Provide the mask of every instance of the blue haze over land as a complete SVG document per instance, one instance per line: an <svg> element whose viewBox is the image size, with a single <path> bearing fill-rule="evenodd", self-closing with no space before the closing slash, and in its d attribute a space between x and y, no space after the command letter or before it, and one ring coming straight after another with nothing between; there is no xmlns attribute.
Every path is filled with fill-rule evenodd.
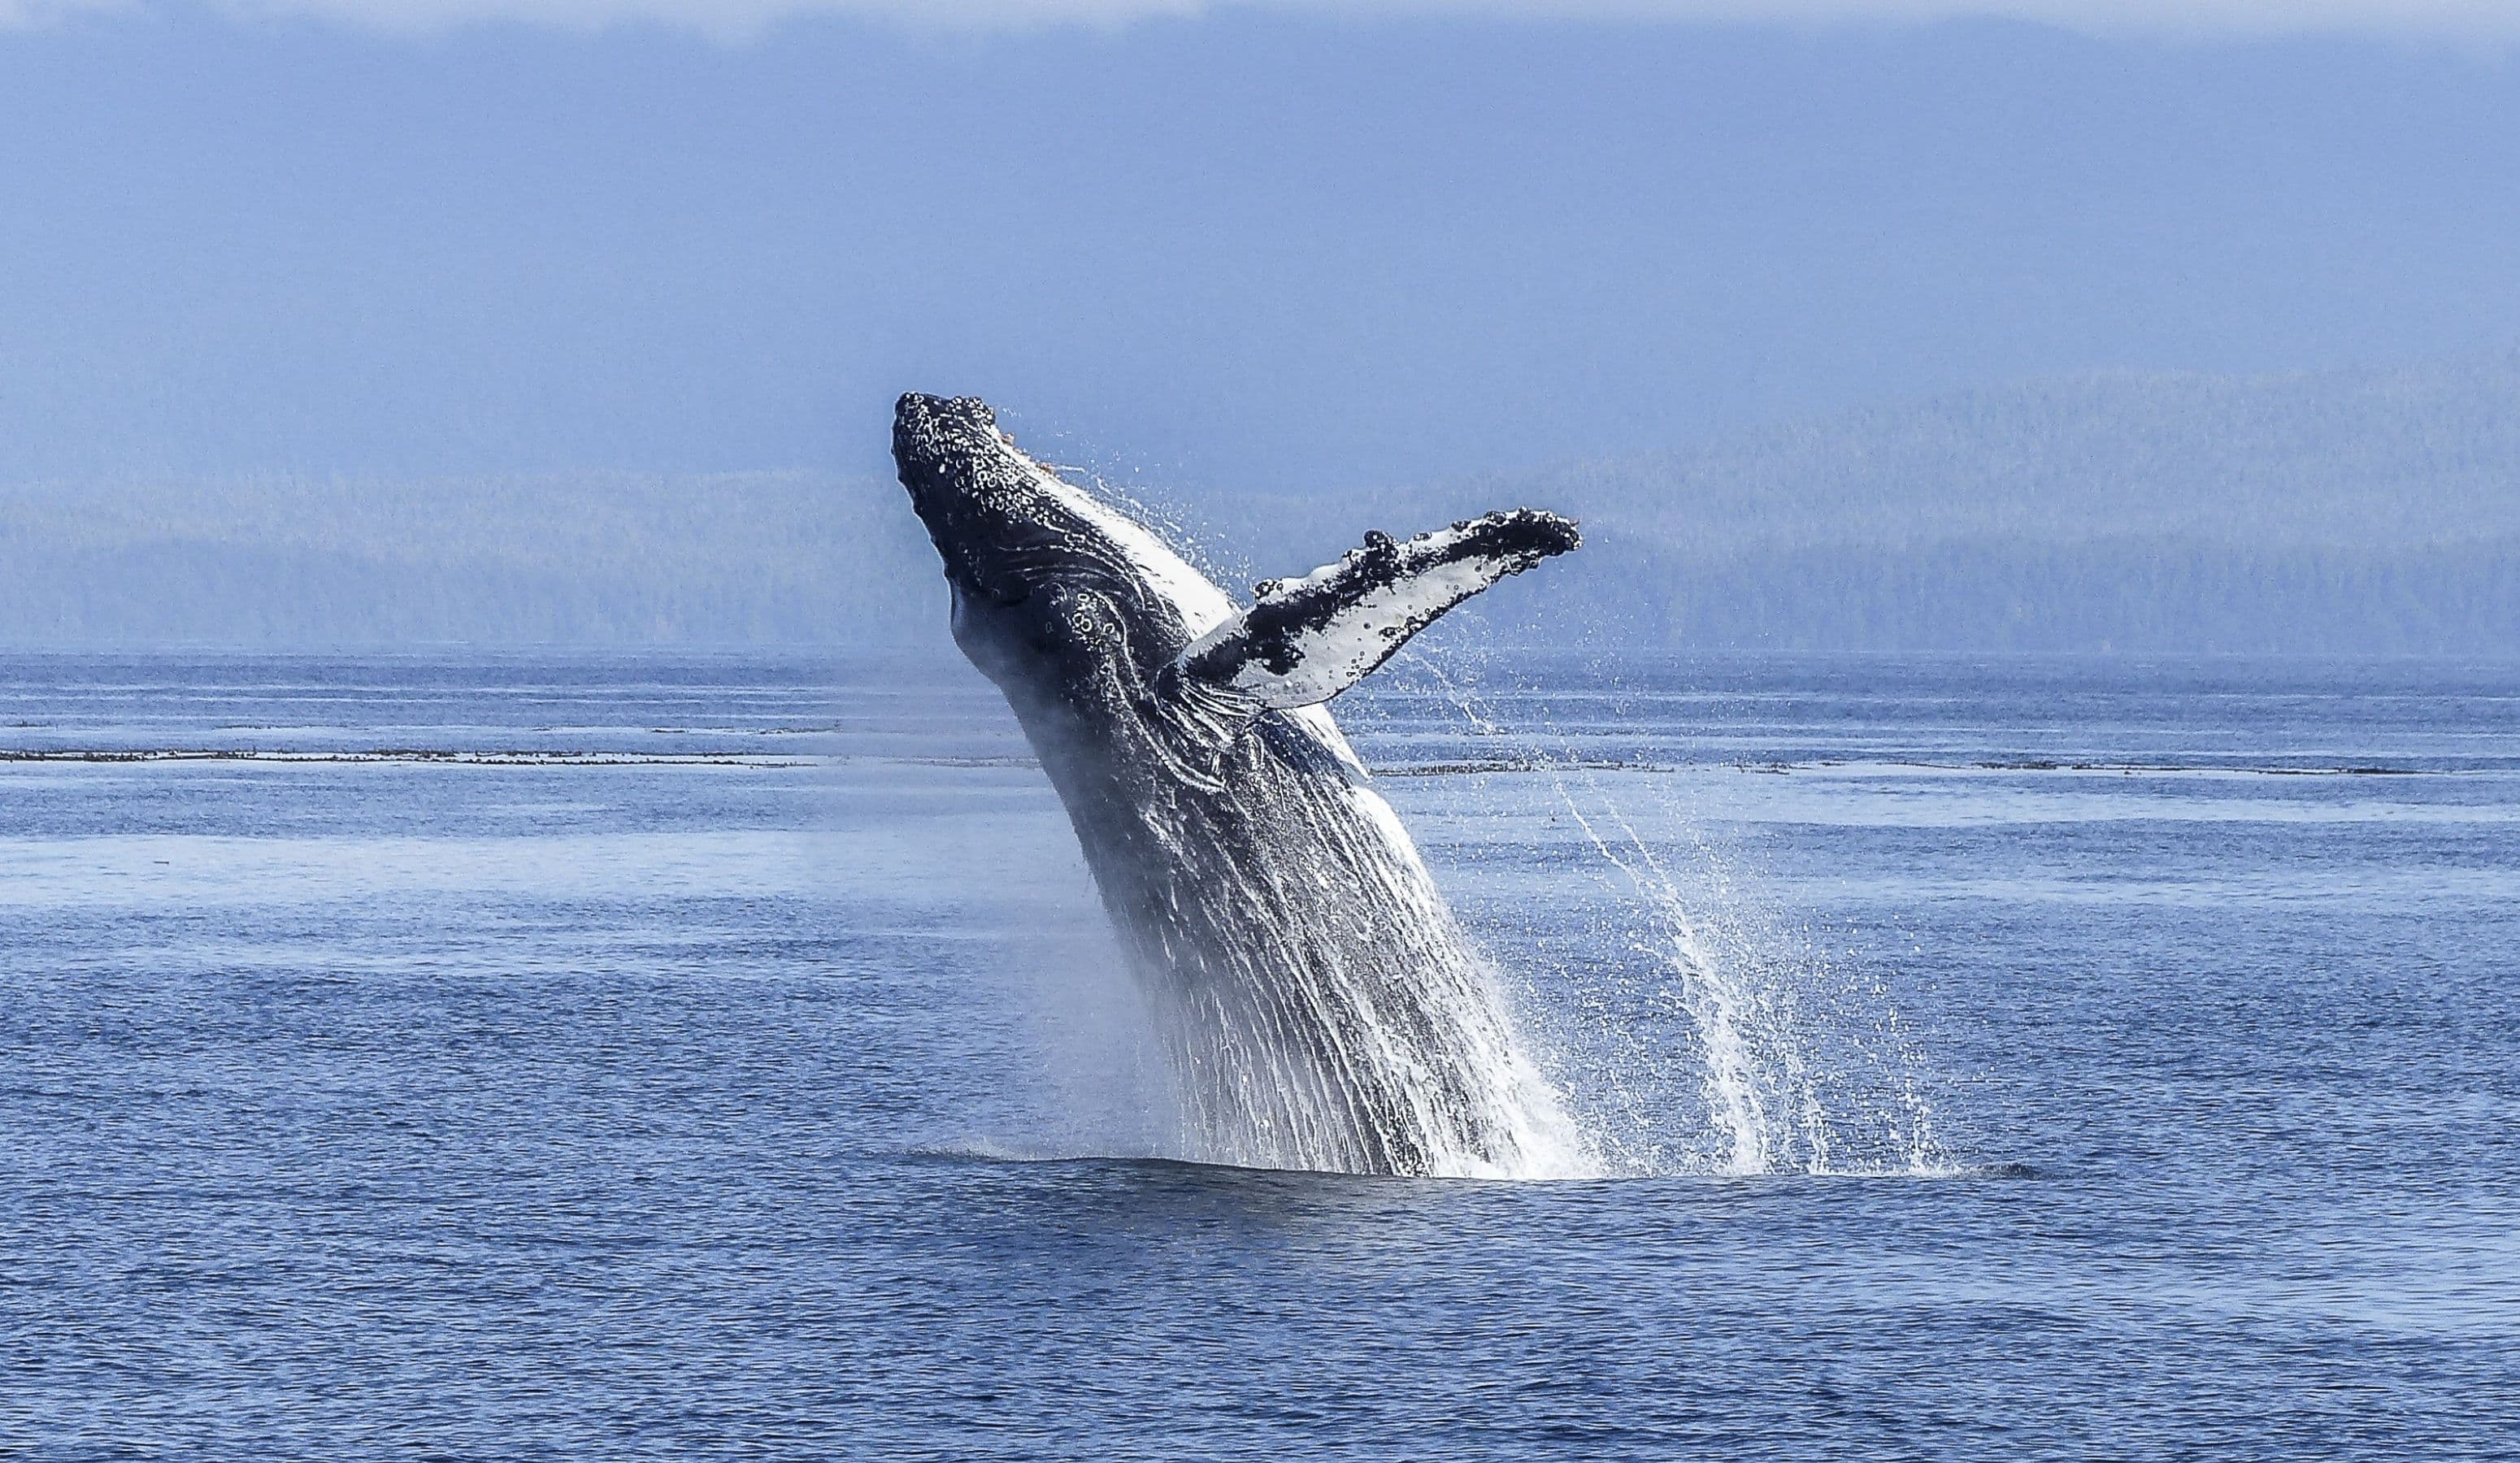
<svg viewBox="0 0 2520 1463"><path fill-rule="evenodd" d="M583 34L496 22L425 33L159 5L0 31L0 641L38 643L932 640L934 593L881 483L884 411L904 386L990 395L1037 445L1172 509L1267 573L1304 567L1377 527L1529 497L1583 512L1600 528L1593 570L1534 610L1628 637L1713 644L2483 652L2513 643L2520 310L2520 70L2492 37L2085 35L2004 21L1817 27L1221 13L1100 28L923 31L862 20L798 18L727 42L637 23Z"/></svg>
<svg viewBox="0 0 2520 1463"><path fill-rule="evenodd" d="M1228 586L1330 559L1372 526L1408 533L1508 503L1540 503L1583 517L1591 548L1566 567L1460 613L1505 637L1744 648L2511 655L2520 638L2520 357L2410 369L2243 378L2149 374L2085 376L1723 434L1676 451L1341 493L1236 491L1121 478L1109 484L1192 543ZM408 478L292 474L33 482L0 494L0 627L19 643L68 645L179 642L270 646L412 643L772 643L915 647L952 659L936 559L898 487L885 478L804 471L698 474L619 471Z"/></svg>

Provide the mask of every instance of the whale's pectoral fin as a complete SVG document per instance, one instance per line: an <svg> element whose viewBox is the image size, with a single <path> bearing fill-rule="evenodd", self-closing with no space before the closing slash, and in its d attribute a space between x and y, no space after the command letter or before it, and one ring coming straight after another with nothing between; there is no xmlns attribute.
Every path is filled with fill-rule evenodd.
<svg viewBox="0 0 2520 1463"><path fill-rule="evenodd" d="M1173 669L1185 682L1220 688L1262 707L1283 709L1324 702L1351 687L1445 611L1502 579L1578 546L1580 539L1572 520L1528 509L1497 512L1402 541L1370 532L1363 547L1302 578L1262 583L1255 605L1200 638L1184 651Z"/></svg>

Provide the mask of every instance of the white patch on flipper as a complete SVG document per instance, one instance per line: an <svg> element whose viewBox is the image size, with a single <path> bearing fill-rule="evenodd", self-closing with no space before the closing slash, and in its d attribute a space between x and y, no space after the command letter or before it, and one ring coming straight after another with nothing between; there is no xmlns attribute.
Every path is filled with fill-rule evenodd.
<svg viewBox="0 0 2520 1463"><path fill-rule="evenodd" d="M1323 626L1294 640L1297 664L1282 676L1257 661L1246 662L1227 685L1275 708L1289 709L1316 704L1331 698L1367 675L1416 632L1446 609L1503 578L1500 560L1481 556L1404 576L1338 610ZM1331 572L1335 564L1306 577L1305 583Z"/></svg>
<svg viewBox="0 0 2520 1463"><path fill-rule="evenodd" d="M1369 535L1368 546L1300 578L1264 584L1252 609L1198 636L1178 662L1259 706L1282 711L1326 701L1353 686L1444 612L1506 577L1573 546L1569 524L1567 542L1552 546L1505 532L1516 522L1548 517L1527 512L1491 515L1396 544L1381 535Z"/></svg>

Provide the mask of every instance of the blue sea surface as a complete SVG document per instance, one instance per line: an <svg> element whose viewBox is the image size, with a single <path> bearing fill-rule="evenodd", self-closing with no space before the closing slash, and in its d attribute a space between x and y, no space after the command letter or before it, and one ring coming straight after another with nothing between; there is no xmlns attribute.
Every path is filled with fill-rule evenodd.
<svg viewBox="0 0 2520 1463"><path fill-rule="evenodd" d="M944 660L737 655L0 656L0 1452L32 1458L2512 1458L2520 1440L2520 669L2420 663L1490 655L1399 664L1337 708L1601 1150L1601 1177L1557 1182L1432 1181L1240 1170L1180 1162L1158 1065L1061 811L993 689Z"/></svg>

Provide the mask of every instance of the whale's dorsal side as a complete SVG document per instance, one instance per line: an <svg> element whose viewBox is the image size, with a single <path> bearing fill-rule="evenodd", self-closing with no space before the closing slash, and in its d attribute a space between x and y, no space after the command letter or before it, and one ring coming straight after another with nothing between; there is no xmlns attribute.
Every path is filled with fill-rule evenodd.
<svg viewBox="0 0 2520 1463"><path fill-rule="evenodd" d="M1202 635L1183 651L1171 671L1186 684L1215 688L1269 709L1291 709L1325 702L1356 684L1444 612L1504 578L1580 545L1575 523L1547 511L1525 509L1496 512L1398 542L1379 532L1369 533L1362 547L1301 578L1263 582L1253 606Z"/></svg>

